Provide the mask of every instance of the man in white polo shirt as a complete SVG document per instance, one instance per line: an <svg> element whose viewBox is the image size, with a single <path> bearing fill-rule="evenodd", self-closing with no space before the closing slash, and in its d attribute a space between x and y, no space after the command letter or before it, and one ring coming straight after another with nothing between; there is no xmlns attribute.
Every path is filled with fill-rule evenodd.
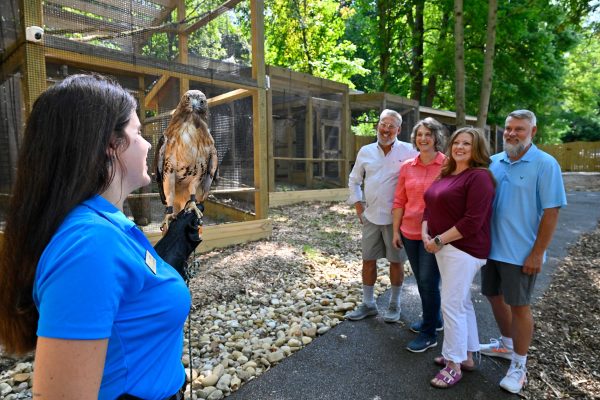
<svg viewBox="0 0 600 400"><path fill-rule="evenodd" d="M362 225L362 251L363 265L362 269L363 301L356 309L345 316L350 320L358 320L379 314L373 293L377 275L376 260L386 257L390 263L391 296L389 305L383 317L385 322L397 322L400 318L400 292L404 277L403 266L406 256L403 249L395 249L392 243L393 233L391 208L401 165L405 160L415 157L418 153L411 144L399 141L397 137L401 130L402 118L396 111L386 109L381 113L377 128L377 142L363 146L358 153L355 164L349 176L349 184L350 194L347 202L355 207L359 220ZM364 197L361 187L364 183Z"/></svg>
<svg viewBox="0 0 600 400"><path fill-rule="evenodd" d="M502 388L513 393L519 393L526 382L526 360L533 333L533 320L530 304L536 277L541 271L546 251L556 227L560 208L566 206L566 196L559 164L553 157L537 148L532 142L537 130L536 118L533 112L526 110L515 110L506 117L504 136L504 151L493 156L490 168L497 182L491 225L491 250L487 263L481 270L482 292L489 300L501 334L500 339L492 339L491 344L481 344L481 354L510 359L511 365L506 375L499 384Z"/></svg>

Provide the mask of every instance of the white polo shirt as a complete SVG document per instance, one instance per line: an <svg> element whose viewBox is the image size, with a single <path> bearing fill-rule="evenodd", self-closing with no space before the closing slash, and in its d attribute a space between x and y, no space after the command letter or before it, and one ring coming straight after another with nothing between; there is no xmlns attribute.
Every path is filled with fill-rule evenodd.
<svg viewBox="0 0 600 400"><path fill-rule="evenodd" d="M377 142L363 146L358 153L355 164L350 174L348 184L350 193L347 203L352 205L359 201L366 201L364 216L372 223L379 225L388 225L393 223L391 213L395 189L397 184L401 164L406 160L419 155L418 151L413 148L412 144L400 141L396 139L386 156ZM364 182L364 197L361 186Z"/></svg>

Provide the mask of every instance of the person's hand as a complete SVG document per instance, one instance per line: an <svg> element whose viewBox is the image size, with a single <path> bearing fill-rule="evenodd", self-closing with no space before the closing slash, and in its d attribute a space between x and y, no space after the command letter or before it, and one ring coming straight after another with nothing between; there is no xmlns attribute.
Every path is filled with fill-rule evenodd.
<svg viewBox="0 0 600 400"><path fill-rule="evenodd" d="M394 232L393 235L392 243L394 248L399 249L403 248L402 243L400 236L398 232Z"/></svg>
<svg viewBox="0 0 600 400"><path fill-rule="evenodd" d="M427 235L428 239L424 240L423 239L424 246L426 251L433 254L440 250L440 246L439 248L432 238Z"/></svg>
<svg viewBox="0 0 600 400"><path fill-rule="evenodd" d="M538 274L541 272L543 260L543 253L539 254L532 252L526 259L523 265L522 270L523 274L532 275Z"/></svg>
<svg viewBox="0 0 600 400"><path fill-rule="evenodd" d="M364 212L364 206L362 202L356 202L355 205L355 209L360 223L362 224L364 223L362 217L362 216Z"/></svg>

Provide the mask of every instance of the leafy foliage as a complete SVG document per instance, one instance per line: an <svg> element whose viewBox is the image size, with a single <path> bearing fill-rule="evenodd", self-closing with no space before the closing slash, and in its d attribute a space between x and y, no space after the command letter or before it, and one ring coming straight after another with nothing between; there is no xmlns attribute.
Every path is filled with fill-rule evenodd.
<svg viewBox="0 0 600 400"><path fill-rule="evenodd" d="M363 75L370 72L363 67L364 60L353 57L356 50L356 45L342 38L345 26L344 21L349 18L353 11L346 7L340 7L340 2L333 0L266 0L265 5L266 10L265 23L265 30L266 42L265 46L266 60L268 64L283 66L299 72L306 72L318 77L326 78L352 85L350 78L355 75Z"/></svg>
<svg viewBox="0 0 600 400"><path fill-rule="evenodd" d="M267 63L341 82L366 92L382 91L419 100L420 104L453 111L455 94L453 20L453 0L265 0L265 57ZM599 23L600 0L513 0L499 2L493 79L487 124L502 124L507 113L518 108L529 108L538 114L538 142L553 142L575 138L589 138L600 117L600 48ZM243 2L231 12L214 20L190 36L188 46L191 54L206 58L247 63L250 58L250 16L247 2ZM487 1L464 1L466 113L477 115L486 37ZM144 53L168 60L176 60L179 52L176 33L154 33L144 48ZM193 22L215 7L218 1L186 0L186 21ZM352 129L358 133L371 131L370 124L360 123ZM175 24L178 20L173 14L170 21Z"/></svg>

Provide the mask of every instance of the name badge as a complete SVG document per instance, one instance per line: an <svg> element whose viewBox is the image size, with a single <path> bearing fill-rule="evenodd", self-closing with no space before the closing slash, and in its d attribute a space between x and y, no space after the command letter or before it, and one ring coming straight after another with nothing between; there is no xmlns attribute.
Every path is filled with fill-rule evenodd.
<svg viewBox="0 0 600 400"><path fill-rule="evenodd" d="M156 274L156 260L147 249L145 259L146 264L152 272L155 276Z"/></svg>

